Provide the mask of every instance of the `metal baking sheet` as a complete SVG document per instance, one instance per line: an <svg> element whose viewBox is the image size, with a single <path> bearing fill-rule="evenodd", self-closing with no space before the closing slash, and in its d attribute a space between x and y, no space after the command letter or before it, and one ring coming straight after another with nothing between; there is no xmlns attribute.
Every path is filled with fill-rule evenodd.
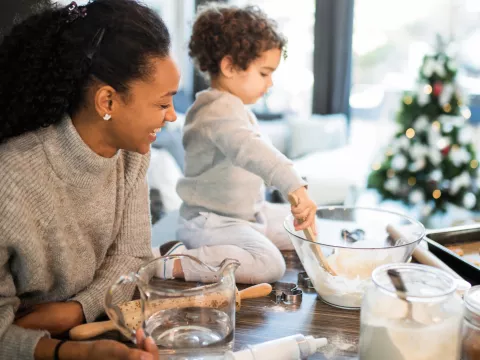
<svg viewBox="0 0 480 360"><path fill-rule="evenodd" d="M441 229L435 229L427 230L427 241L429 245L429 250L442 260L466 280L473 285L480 285L480 266L476 265L476 261L480 261L480 224L469 225L445 228ZM460 248L465 252L465 256L461 256L449 249L455 247Z"/></svg>

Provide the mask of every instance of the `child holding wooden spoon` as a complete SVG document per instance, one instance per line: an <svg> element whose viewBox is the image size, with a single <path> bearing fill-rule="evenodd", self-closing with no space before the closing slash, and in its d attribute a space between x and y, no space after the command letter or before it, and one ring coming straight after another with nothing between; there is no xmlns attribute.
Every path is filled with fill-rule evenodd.
<svg viewBox="0 0 480 360"><path fill-rule="evenodd" d="M187 113L183 141L186 152L185 161L185 177L178 182L177 190L183 202L180 212L180 226L177 233L179 242L165 244L160 251L160 255L184 253L193 256L207 264L216 265L226 258L236 258L241 264L236 273L237 282L248 283L275 282L284 275L285 264L279 249L293 249L282 224L289 211L289 207L266 203L264 196L264 183L276 186L286 198L292 192L300 202L290 208L295 217L305 221L296 224L296 229L301 230L315 226L316 206L307 193L306 183L293 168L292 162L271 145L261 134L255 115L244 106L254 103L264 95L272 85L272 75L278 66L285 49L286 41L276 28L275 24L259 9L252 7L242 8L212 4L198 11L189 46L191 56L199 69L209 77L211 87L197 94L195 102ZM159 268L159 277L183 277L190 281L208 281L211 274L204 273L201 268L177 262L171 266Z"/></svg>

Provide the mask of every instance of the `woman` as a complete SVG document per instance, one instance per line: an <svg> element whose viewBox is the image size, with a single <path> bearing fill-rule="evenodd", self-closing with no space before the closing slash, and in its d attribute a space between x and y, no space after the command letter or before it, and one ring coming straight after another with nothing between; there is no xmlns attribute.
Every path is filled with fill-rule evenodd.
<svg viewBox="0 0 480 360"><path fill-rule="evenodd" d="M159 354L151 339L138 338L139 349L130 349L119 343L106 340L88 343L62 342L49 338L63 333L85 321L94 321L103 311L103 300L107 287L122 274L137 270L140 264L151 257L148 194L145 176L148 165L150 144L166 121L176 121L172 98L178 88L179 72L169 54L170 36L163 22L152 10L131 0L97 0L80 7L73 3L66 7L48 9L15 26L0 46L0 243L0 359L152 359Z"/></svg>

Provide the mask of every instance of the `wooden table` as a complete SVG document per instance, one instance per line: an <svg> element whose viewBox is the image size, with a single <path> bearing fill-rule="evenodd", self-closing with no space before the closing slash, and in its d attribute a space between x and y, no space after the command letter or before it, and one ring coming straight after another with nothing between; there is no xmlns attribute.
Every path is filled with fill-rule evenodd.
<svg viewBox="0 0 480 360"><path fill-rule="evenodd" d="M327 305L319 299L314 291L306 289L303 294L302 301L299 305L276 304L270 297L243 300L241 309L236 315L236 330L234 351L243 349L247 346L295 334L311 335L315 337L326 337L330 343L323 348L323 352L310 357L309 359L334 360L358 360L357 351L359 332L359 311L343 310ZM287 271L281 281L286 282L297 283L298 273L304 271L299 259L294 251L287 251L283 253L287 266ZM111 331L94 339L111 339L123 341L119 332ZM179 289L188 286L186 282L174 280ZM239 290L247 286L238 285Z"/></svg>
<svg viewBox="0 0 480 360"><path fill-rule="evenodd" d="M322 302L317 296L315 292L304 292L301 304L297 305L278 305L270 298L249 299L242 302L242 307L236 316L236 327L235 350L240 350L248 344L254 344L299 333L316 337L326 337L330 343L322 350L324 351L308 359L349 360L358 359L359 311L346 310L335 308ZM297 274L304 270L295 252L283 252L287 265L287 272L281 281L297 283Z"/></svg>

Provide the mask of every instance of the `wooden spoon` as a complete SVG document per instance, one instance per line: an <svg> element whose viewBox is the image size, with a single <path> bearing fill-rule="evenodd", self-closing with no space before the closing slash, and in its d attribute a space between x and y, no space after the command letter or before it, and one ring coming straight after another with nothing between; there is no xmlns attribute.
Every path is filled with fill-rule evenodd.
<svg viewBox="0 0 480 360"><path fill-rule="evenodd" d="M327 271L333 276L337 275L335 271L328 263L326 258L321 250L320 245L313 246L313 251L323 268ZM309 227L304 230L305 237L312 242L318 242L312 228ZM289 202L294 206L298 206L298 198L293 194L289 194L288 197ZM297 221L300 225L303 221L301 219L297 219Z"/></svg>

